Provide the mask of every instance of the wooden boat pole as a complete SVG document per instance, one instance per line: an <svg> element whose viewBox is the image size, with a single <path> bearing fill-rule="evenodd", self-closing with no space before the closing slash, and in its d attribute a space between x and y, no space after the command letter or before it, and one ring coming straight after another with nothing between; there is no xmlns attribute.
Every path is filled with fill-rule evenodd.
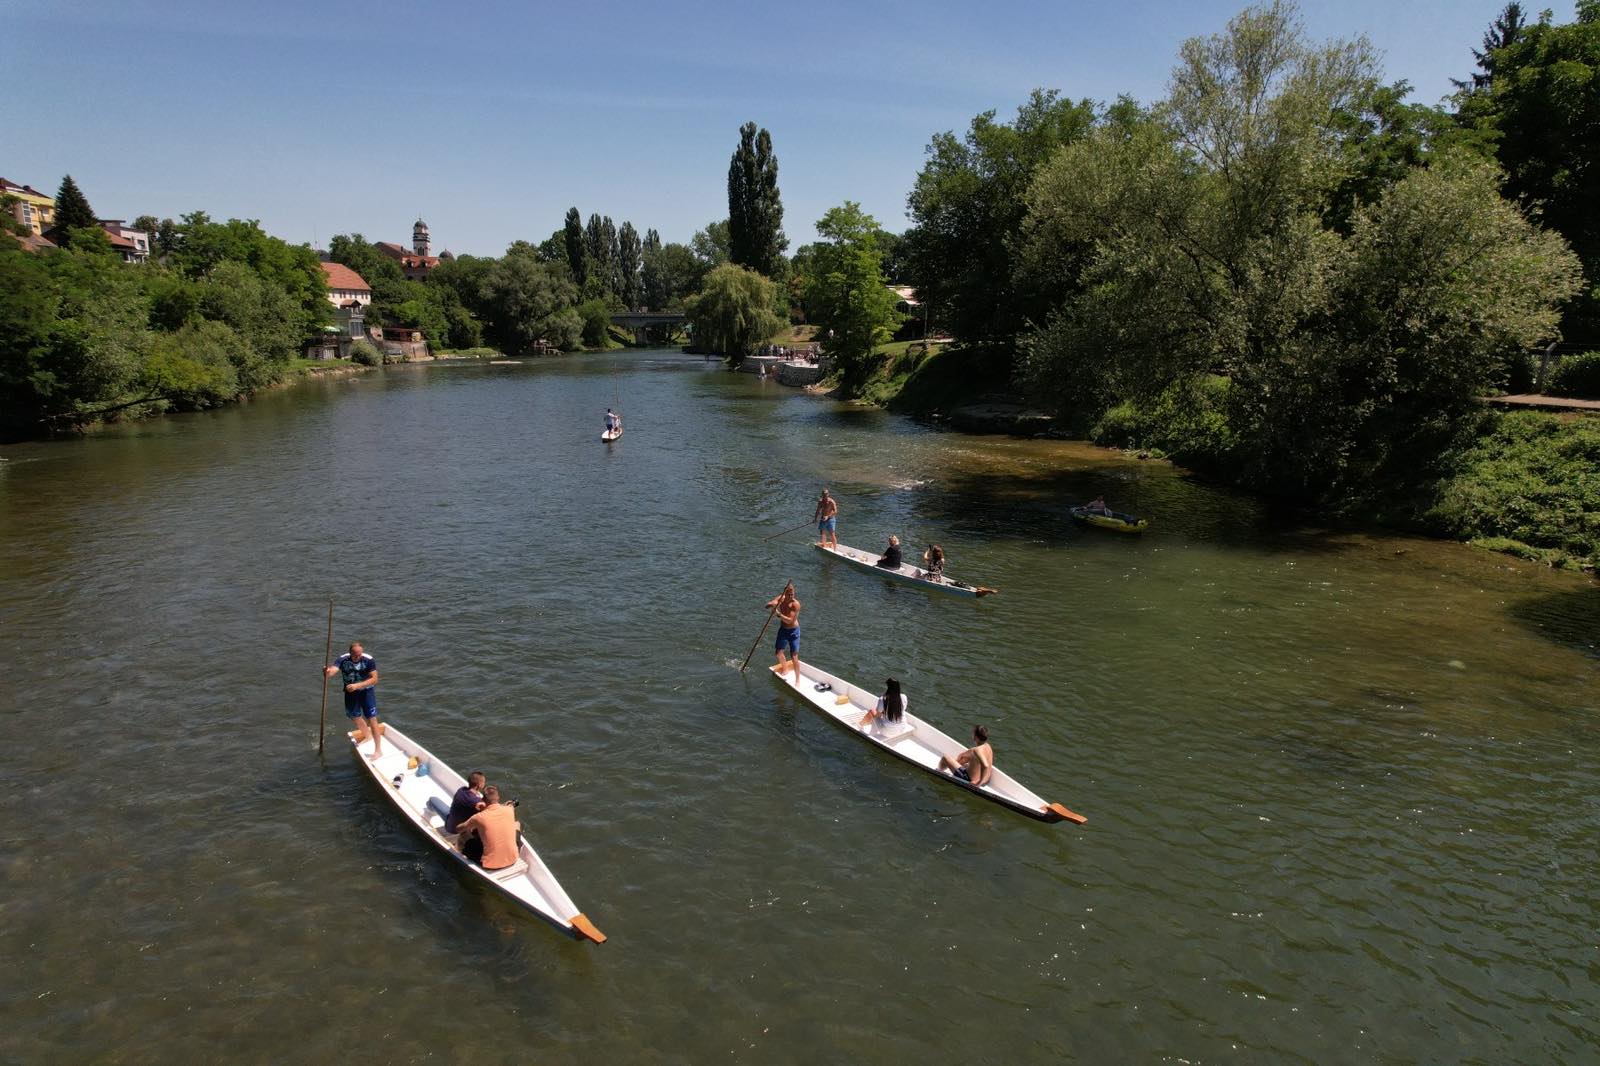
<svg viewBox="0 0 1600 1066"><path fill-rule="evenodd" d="M328 679L327 669L331 664L331 649L334 601L330 598L328 613L327 632L325 648L325 657L323 673L321 711L319 722L319 738L318 751L320 757L324 751L324 741Z"/></svg>
<svg viewBox="0 0 1600 1066"><path fill-rule="evenodd" d="M776 534L763 538L763 544L778 537L791 533L811 524L811 520L808 519L807 521Z"/></svg>
<svg viewBox="0 0 1600 1066"><path fill-rule="evenodd" d="M740 668L741 673L745 672L749 662L754 652L759 645L777 610L778 605L774 604L757 637L753 643L747 656ZM786 588L790 582L786 582Z"/></svg>

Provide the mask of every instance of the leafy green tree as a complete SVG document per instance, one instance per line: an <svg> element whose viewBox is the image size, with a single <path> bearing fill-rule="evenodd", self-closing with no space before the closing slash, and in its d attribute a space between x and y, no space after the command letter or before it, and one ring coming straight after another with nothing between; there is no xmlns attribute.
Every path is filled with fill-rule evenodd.
<svg viewBox="0 0 1600 1066"><path fill-rule="evenodd" d="M964 138L948 132L936 135L927 148L928 158L907 201L914 226L906 233L906 278L924 301L930 302L934 317L960 340L973 344L996 342L1008 344L1030 318L1041 318L1048 309L1020 306L1011 289L1011 243L1016 239L1026 212L1025 193L1036 169L1060 148L1088 134L1096 113L1091 101L1066 102L1054 91L1035 90L1010 124L997 122L993 110L974 117Z"/></svg>
<svg viewBox="0 0 1600 1066"><path fill-rule="evenodd" d="M1458 90L1481 91L1488 89L1492 84L1497 63L1496 52L1515 43L1526 25L1525 14L1520 3L1512 0L1502 10L1484 34L1481 50L1474 49L1473 54L1479 68L1464 80L1451 79Z"/></svg>
<svg viewBox="0 0 1600 1066"><path fill-rule="evenodd" d="M567 264L566 246L564 229L558 229L547 239L539 243L536 250L539 259L543 262Z"/></svg>
<svg viewBox="0 0 1600 1066"><path fill-rule="evenodd" d="M564 241L567 258L572 277L580 289L585 285L588 275L588 263L587 246L582 219L578 210L574 205L566 213L563 232Z"/></svg>
<svg viewBox="0 0 1600 1066"><path fill-rule="evenodd" d="M685 312L691 325L696 346L704 351L722 354L738 359L744 357L784 327L785 321L771 309L779 296L776 284L760 274L733 264L725 264L710 270L700 293L685 302Z"/></svg>
<svg viewBox="0 0 1600 1066"><path fill-rule="evenodd" d="M611 310L605 299L592 299L579 304L576 310L582 321L582 341L585 347L601 351L609 346L609 334Z"/></svg>
<svg viewBox="0 0 1600 1066"><path fill-rule="evenodd" d="M772 277L778 272L779 261L788 244L782 229L783 210L778 185L778 167L769 132L748 121L740 128L740 142L731 159L728 179L729 225L729 261Z"/></svg>
<svg viewBox="0 0 1600 1066"><path fill-rule="evenodd" d="M687 246L679 243L669 243L643 253L640 277L643 302L649 310L669 311L681 309L682 301L701 288L707 267Z"/></svg>
<svg viewBox="0 0 1600 1066"><path fill-rule="evenodd" d="M882 272L881 229L873 217L862 212L858 203L849 201L828 211L815 226L823 240L813 248L814 266L806 290L808 313L824 337L824 351L835 360L842 372L841 388L845 396L854 396L876 366L875 348L889 339L902 318L896 308L898 297L888 288Z"/></svg>
<svg viewBox="0 0 1600 1066"><path fill-rule="evenodd" d="M479 303L482 310L485 337L501 350L511 354L523 354L532 350L541 339L560 349L573 348L581 335L583 321L573 308L578 293L563 267L537 261L532 255L509 254L491 264L483 273Z"/></svg>
<svg viewBox="0 0 1600 1066"><path fill-rule="evenodd" d="M662 243L658 232L652 228L648 228L642 243L642 252L652 252L660 250Z"/></svg>
<svg viewBox="0 0 1600 1066"><path fill-rule="evenodd" d="M620 284L618 293L625 307L630 309L638 307L641 302L641 282L640 273L643 250L641 239L631 223L625 221L618 232L618 268Z"/></svg>
<svg viewBox="0 0 1600 1066"><path fill-rule="evenodd" d="M691 239L690 248L703 265L706 271L731 261L730 242L730 224L728 219L711 222L703 229L695 232Z"/></svg>
<svg viewBox="0 0 1600 1066"><path fill-rule="evenodd" d="M249 343L223 322L198 318L172 333L158 334L140 371L137 386L153 397L161 397L180 409L199 409L231 401L244 390L234 361L240 351L249 347Z"/></svg>
<svg viewBox="0 0 1600 1066"><path fill-rule="evenodd" d="M74 238L74 231L98 227L98 219L85 196L69 173L63 177L56 196L54 228L58 231L57 243L63 247L69 246Z"/></svg>

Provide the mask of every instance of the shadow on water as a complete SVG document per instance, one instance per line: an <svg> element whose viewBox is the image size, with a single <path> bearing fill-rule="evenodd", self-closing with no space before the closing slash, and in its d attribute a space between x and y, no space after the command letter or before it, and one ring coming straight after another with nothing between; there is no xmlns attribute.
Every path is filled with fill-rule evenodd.
<svg viewBox="0 0 1600 1066"><path fill-rule="evenodd" d="M1509 612L1514 619L1531 632L1552 642L1579 652L1594 660L1600 660L1600 590L1592 582L1587 586L1550 593L1522 601L1511 606Z"/></svg>

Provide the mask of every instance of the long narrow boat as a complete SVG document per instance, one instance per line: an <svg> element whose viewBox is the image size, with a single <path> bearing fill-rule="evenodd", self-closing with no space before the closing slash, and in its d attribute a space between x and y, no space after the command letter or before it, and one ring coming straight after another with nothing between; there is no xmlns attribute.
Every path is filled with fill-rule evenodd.
<svg viewBox="0 0 1600 1066"><path fill-rule="evenodd" d="M875 565L879 557L846 545L839 545L837 549L819 544L813 545L826 554L853 564L861 568L887 578L935 591L976 598L998 594L996 589L968 584L948 577L931 577L928 572L913 565L904 563L896 570Z"/></svg>
<svg viewBox="0 0 1600 1066"><path fill-rule="evenodd" d="M384 724L382 757L375 761L367 757L373 748L370 740L358 744L354 735L350 736L360 764L366 768L384 794L428 840L486 885L573 937L601 943L607 939L575 905L526 838L519 839L519 859L512 867L491 872L467 860L455 846L456 836L443 831L453 794L466 782L456 771L391 725Z"/></svg>
<svg viewBox="0 0 1600 1066"><path fill-rule="evenodd" d="M1081 523L1124 533L1139 533L1147 529L1148 523L1146 519L1127 514L1116 512L1108 514L1093 512L1082 506L1075 506L1070 509L1071 516Z"/></svg>
<svg viewBox="0 0 1600 1066"><path fill-rule="evenodd" d="M778 674L776 667L769 668L783 685L800 696L827 720L947 783L1043 822L1071 821L1082 825L1087 819L1057 803L1048 802L995 767L987 784L978 787L939 769L941 755L954 759L966 747L906 710L898 726L884 728L875 722L865 731L858 726L862 717L877 704L877 696L808 664L801 663L799 684L790 673Z"/></svg>

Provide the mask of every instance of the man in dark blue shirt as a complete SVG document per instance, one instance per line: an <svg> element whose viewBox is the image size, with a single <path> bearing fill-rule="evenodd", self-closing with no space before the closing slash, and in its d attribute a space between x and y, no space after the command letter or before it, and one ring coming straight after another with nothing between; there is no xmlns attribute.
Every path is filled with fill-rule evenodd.
<svg viewBox="0 0 1600 1066"><path fill-rule="evenodd" d="M470 818L484 808L486 804L483 792L486 786L486 777L480 772L472 772L468 777L468 783L457 790L453 797L450 809L445 820L444 832L455 835L460 824Z"/></svg>
<svg viewBox="0 0 1600 1066"><path fill-rule="evenodd" d="M340 656L326 671L328 677L341 673L344 684L344 704L347 717L355 721L358 733L357 745L368 739L369 733L373 741L373 751L368 758L376 760L381 756L381 728L377 718L378 712L375 689L379 676L373 657L365 654L361 643L351 643L348 653Z"/></svg>

